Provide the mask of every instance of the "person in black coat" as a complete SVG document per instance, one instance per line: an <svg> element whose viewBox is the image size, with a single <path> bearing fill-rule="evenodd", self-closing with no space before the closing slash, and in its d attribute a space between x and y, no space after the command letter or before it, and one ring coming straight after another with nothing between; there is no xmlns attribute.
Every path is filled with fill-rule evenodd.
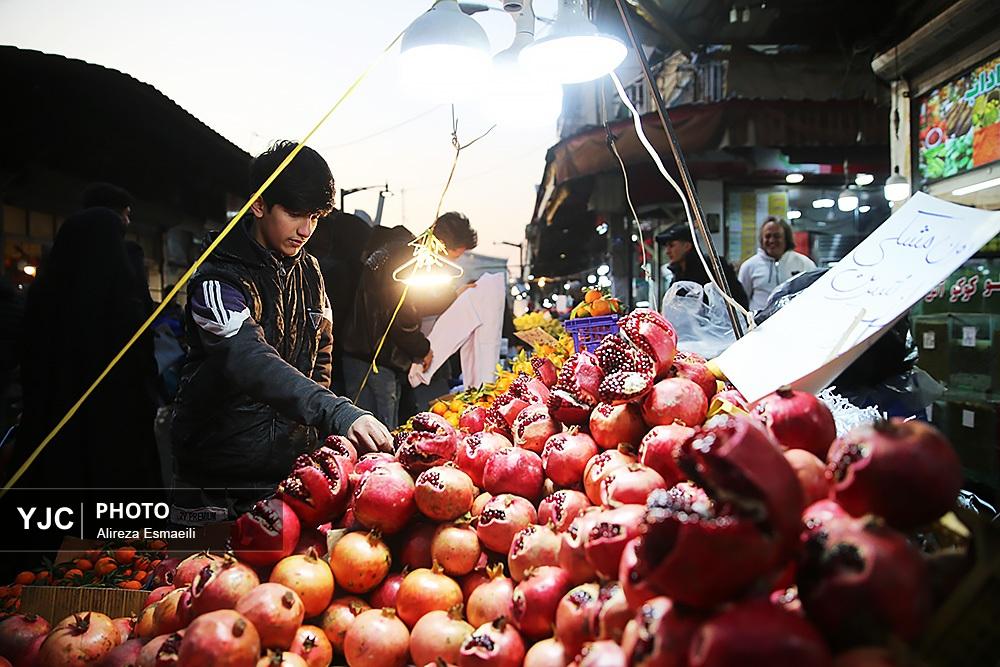
<svg viewBox="0 0 1000 667"><path fill-rule="evenodd" d="M133 268L125 246L123 221L117 212L107 208L89 208L68 218L58 231L46 265L27 295L20 352L24 407L16 440L16 460L23 461L55 426L139 328L148 313L140 297L142 281ZM19 485L23 487L75 487L90 488L135 487L154 488L162 485L154 434L156 368L150 331L133 345L26 472Z"/></svg>
<svg viewBox="0 0 1000 667"><path fill-rule="evenodd" d="M672 282L688 281L703 285L711 281L695 249L690 230L686 224L677 224L656 236L656 241L665 247L666 252L670 261L669 268L673 276ZM724 258L719 257L732 297L745 309L748 305L748 299L734 269Z"/></svg>

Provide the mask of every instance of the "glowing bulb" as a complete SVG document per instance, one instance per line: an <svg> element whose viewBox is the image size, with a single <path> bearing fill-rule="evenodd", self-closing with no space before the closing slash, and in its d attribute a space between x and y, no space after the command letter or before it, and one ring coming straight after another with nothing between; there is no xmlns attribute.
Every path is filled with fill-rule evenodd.
<svg viewBox="0 0 1000 667"><path fill-rule="evenodd" d="M856 192L850 189L846 189L840 193L837 202L838 209L843 212L848 212L853 211L858 207L859 199Z"/></svg>
<svg viewBox="0 0 1000 667"><path fill-rule="evenodd" d="M584 11L583 0L561 0L556 21L549 35L525 47L520 53L519 60L526 67L544 77L563 83L580 83L593 80L614 70L626 58L627 50L624 44L617 38L599 33L594 25L588 20Z"/></svg>
<svg viewBox="0 0 1000 667"><path fill-rule="evenodd" d="M25 265L22 270L27 275L32 277L36 276L37 271L37 267L30 265Z"/></svg>
<svg viewBox="0 0 1000 667"><path fill-rule="evenodd" d="M597 281L597 276L591 274L587 276L587 280L588 284L595 284Z"/></svg>
<svg viewBox="0 0 1000 667"><path fill-rule="evenodd" d="M868 185L874 182L875 178L874 175L866 173L857 173L855 180L855 184L861 187Z"/></svg>
<svg viewBox="0 0 1000 667"><path fill-rule="evenodd" d="M833 199L829 198L821 198L813 201L812 204L813 208L819 209L832 208L836 203Z"/></svg>
<svg viewBox="0 0 1000 667"><path fill-rule="evenodd" d="M899 169L897 166L895 171L887 180L884 186L884 195L887 200L891 202L901 201L907 199L911 193L911 187L909 181L899 173Z"/></svg>
<svg viewBox="0 0 1000 667"><path fill-rule="evenodd" d="M790 173L785 176L786 183L793 184L797 184L803 182L804 179L804 175L800 173Z"/></svg>
<svg viewBox="0 0 1000 667"><path fill-rule="evenodd" d="M787 213L788 220L795 220L801 218L802 214L800 210L789 210Z"/></svg>

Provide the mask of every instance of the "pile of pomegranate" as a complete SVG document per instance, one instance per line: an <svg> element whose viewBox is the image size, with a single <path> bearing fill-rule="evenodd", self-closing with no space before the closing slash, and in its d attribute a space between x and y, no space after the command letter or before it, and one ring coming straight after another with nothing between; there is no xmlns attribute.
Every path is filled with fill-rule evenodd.
<svg viewBox="0 0 1000 667"><path fill-rule="evenodd" d="M421 413L396 438L397 454L358 454L347 440L333 436L316 452L300 457L286 480L234 524L230 555L195 554L167 572L136 619L114 619L95 613L76 614L51 628L38 618L14 617L0 624L0 653L15 665L235 665L389 667L445 665L464 667L614 667L621 666L700 667L767 665L856 667L897 665L885 646L919 638L933 607L926 560L906 535L949 512L962 482L958 460L942 435L924 423L895 421L854 430L838 440L830 411L811 394L783 389L749 406L734 388L721 388L702 357L677 351L673 326L653 311L636 311L592 353L580 351L559 368L537 359L534 377L523 374L489 408L469 407L456 429L435 414ZM710 406L723 403L731 408L709 418Z"/></svg>

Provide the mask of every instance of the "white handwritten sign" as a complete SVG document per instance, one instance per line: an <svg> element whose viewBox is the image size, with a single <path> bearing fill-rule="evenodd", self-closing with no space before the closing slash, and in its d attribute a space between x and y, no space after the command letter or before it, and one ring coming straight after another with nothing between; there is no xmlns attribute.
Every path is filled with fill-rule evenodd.
<svg viewBox="0 0 1000 667"><path fill-rule="evenodd" d="M844 259L765 322L725 351L716 361L731 382L752 402L786 384L813 392L821 390L915 304L1000 231L1000 214L952 204L918 192Z"/></svg>

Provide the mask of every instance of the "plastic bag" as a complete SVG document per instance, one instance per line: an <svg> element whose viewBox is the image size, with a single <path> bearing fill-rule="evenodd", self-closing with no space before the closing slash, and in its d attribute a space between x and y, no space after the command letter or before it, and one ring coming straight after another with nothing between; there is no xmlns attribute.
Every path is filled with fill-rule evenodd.
<svg viewBox="0 0 1000 667"><path fill-rule="evenodd" d="M680 281L672 284L663 298L661 312L674 327L678 338L678 349L699 354L708 359L714 358L736 341L725 302L716 287L710 284L704 286L688 281Z"/></svg>

